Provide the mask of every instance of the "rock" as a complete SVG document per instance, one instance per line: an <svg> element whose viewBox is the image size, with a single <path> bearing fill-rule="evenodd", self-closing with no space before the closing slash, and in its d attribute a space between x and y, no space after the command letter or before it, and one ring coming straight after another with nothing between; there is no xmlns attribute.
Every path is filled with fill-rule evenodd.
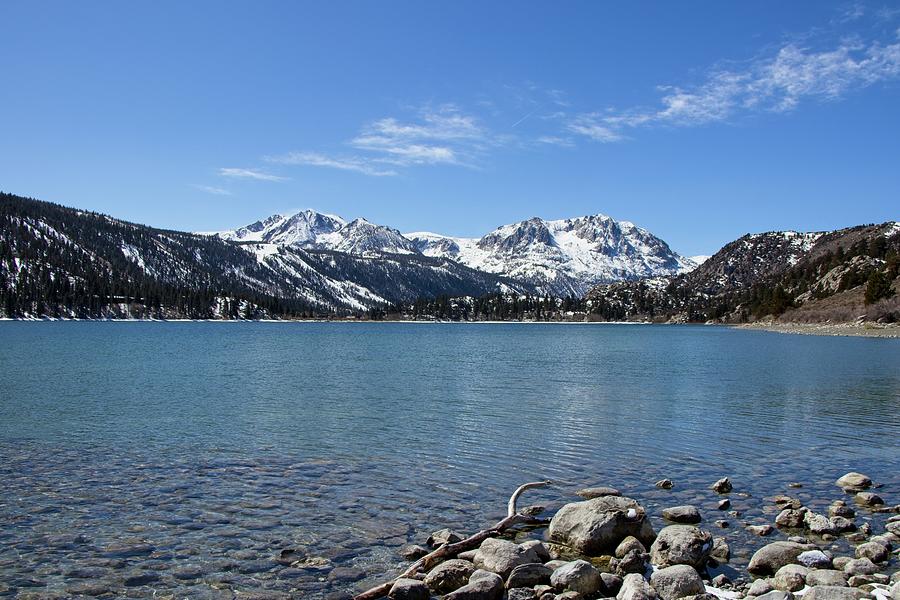
<svg viewBox="0 0 900 600"><path fill-rule="evenodd" d="M786 508L778 514L775 520L776 525L781 528L798 528L804 525L804 517L807 510L804 508L798 509Z"/></svg>
<svg viewBox="0 0 900 600"><path fill-rule="evenodd" d="M792 592L800 591L805 585L805 579L809 570L801 565L789 564L782 567L778 570L773 578L773 587L778 590Z"/></svg>
<svg viewBox="0 0 900 600"><path fill-rule="evenodd" d="M713 523L720 528L724 529L730 527L730 523L726 520L717 520Z"/></svg>
<svg viewBox="0 0 900 600"><path fill-rule="evenodd" d="M817 586L808 589L802 598L805 600L858 600L864 597L865 593L860 590L846 587L828 586Z"/></svg>
<svg viewBox="0 0 900 600"><path fill-rule="evenodd" d="M862 490L867 489L872 486L872 481L868 476L855 472L850 472L836 480L836 485L846 490Z"/></svg>
<svg viewBox="0 0 900 600"><path fill-rule="evenodd" d="M508 590L507 591L507 600L534 600L538 596L533 588L513 588Z"/></svg>
<svg viewBox="0 0 900 600"><path fill-rule="evenodd" d="M460 541L464 538L447 528L433 532L428 538L427 538L426 544L432 547L436 547L446 543L455 543Z"/></svg>
<svg viewBox="0 0 900 600"><path fill-rule="evenodd" d="M830 522L836 533L839 533L853 531L857 528L853 521L845 517L835 516L830 519Z"/></svg>
<svg viewBox="0 0 900 600"><path fill-rule="evenodd" d="M777 495L771 498L772 502L781 508L800 509L802 508L802 504L800 500L796 498L790 496L784 495Z"/></svg>
<svg viewBox="0 0 900 600"><path fill-rule="evenodd" d="M553 587L549 585L538 585L533 588L535 596L539 598L545 594L549 593L551 596L555 596Z"/></svg>
<svg viewBox="0 0 900 600"><path fill-rule="evenodd" d="M586 499L590 499L607 496L621 496L621 492L615 488L609 487L594 487L582 489L576 492L577 495Z"/></svg>
<svg viewBox="0 0 900 600"><path fill-rule="evenodd" d="M642 506L631 498L615 496L605 496L599 498L564 505L553 517L549 526L550 541L569 546L577 552L591 556L613 551L622 539L630 535L636 537L645 544L652 542L655 534Z"/></svg>
<svg viewBox="0 0 900 600"><path fill-rule="evenodd" d="M856 516L854 509L846 504L843 500L837 500L830 505L828 511L829 516L832 517L839 516L852 519Z"/></svg>
<svg viewBox="0 0 900 600"><path fill-rule="evenodd" d="M788 483L788 488L795 488L795 489L804 487L803 486L803 484L798 482L792 482Z"/></svg>
<svg viewBox="0 0 900 600"><path fill-rule="evenodd" d="M856 575L870 575L878 572L878 567L868 558L851 559L843 568L844 573L849 577Z"/></svg>
<svg viewBox="0 0 900 600"><path fill-rule="evenodd" d="M876 494L871 492L859 492L854 497L854 501L858 504L869 507L885 504L882 498Z"/></svg>
<svg viewBox="0 0 900 600"><path fill-rule="evenodd" d="M566 564L571 561L557 559L549 561L544 564L553 570L562 566Z"/></svg>
<svg viewBox="0 0 900 600"><path fill-rule="evenodd" d="M517 566L511 572L506 583L506 588L509 589L525 587L532 588L538 585L545 585L550 583L552 574L554 570L540 563L530 563Z"/></svg>
<svg viewBox="0 0 900 600"><path fill-rule="evenodd" d="M477 548L476 550L472 550L464 552L458 553L457 558L464 560L470 561L470 562L474 561L474 558L477 553Z"/></svg>
<svg viewBox="0 0 900 600"><path fill-rule="evenodd" d="M704 566L712 547L712 536L707 532L691 525L672 525L662 529L650 549L651 562L659 567L663 567L680 564L684 564L699 568Z"/></svg>
<svg viewBox="0 0 900 600"><path fill-rule="evenodd" d="M439 564L430 571L425 578L424 582L430 590L436 594L441 595L446 594L466 585L469 581L469 579L476 569L475 565L471 562L459 559L451 559Z"/></svg>
<svg viewBox="0 0 900 600"><path fill-rule="evenodd" d="M674 486L674 482L669 479L663 479L656 482L655 487L662 489L672 489Z"/></svg>
<svg viewBox="0 0 900 600"><path fill-rule="evenodd" d="M889 583L890 579L888 576L882 573L873 573L875 574L863 575L857 575L849 578L848 583L849 587L860 587L872 584L884 585Z"/></svg>
<svg viewBox="0 0 900 600"><path fill-rule="evenodd" d="M731 506L731 501L727 498L720 500L717 505L718 510L723 510L721 511L727 510L732 507Z"/></svg>
<svg viewBox="0 0 900 600"><path fill-rule="evenodd" d="M843 571L844 567L853 559L850 557L843 556L834 558L832 562L833 564L833 568Z"/></svg>
<svg viewBox="0 0 900 600"><path fill-rule="evenodd" d="M601 572L601 577L604 586L605 596L614 596L618 593L622 586L623 578L614 574Z"/></svg>
<svg viewBox="0 0 900 600"><path fill-rule="evenodd" d="M774 528L768 524L763 525L747 526L746 528L748 532L761 537L768 536L774 532Z"/></svg>
<svg viewBox="0 0 900 600"><path fill-rule="evenodd" d="M160 574L152 571L138 571L125 576L123 583L125 587L135 587L148 585L160 581Z"/></svg>
<svg viewBox="0 0 900 600"><path fill-rule="evenodd" d="M793 600L794 596L792 593L778 590L774 590L765 594L758 596L756 600Z"/></svg>
<svg viewBox="0 0 900 600"><path fill-rule="evenodd" d="M536 505L530 505L519 509L518 512L521 514L528 516L536 516L545 511L546 510L544 506Z"/></svg>
<svg viewBox="0 0 900 600"><path fill-rule="evenodd" d="M801 553L796 559L798 563L808 568L815 569L830 569L832 565L832 559L822 551L818 550L812 550Z"/></svg>
<svg viewBox="0 0 900 600"><path fill-rule="evenodd" d="M647 554L634 550L630 550L624 557L616 560L615 567L616 574L623 576L632 573L644 573L646 569Z"/></svg>
<svg viewBox="0 0 900 600"><path fill-rule="evenodd" d="M824 515L810 511L807 511L804 515L804 524L814 535L832 534L836 533L836 528L832 522Z"/></svg>
<svg viewBox="0 0 900 600"><path fill-rule="evenodd" d="M635 550L641 553L646 553L647 551L645 546L638 539L633 536L627 536L616 548L614 554L615 558L622 558L631 551Z"/></svg>
<svg viewBox="0 0 900 600"><path fill-rule="evenodd" d="M568 591L557 595L554 598L554 600L583 600L582 595L577 592L573 591Z"/></svg>
<svg viewBox="0 0 900 600"><path fill-rule="evenodd" d="M504 578L508 577L511 571L518 565L541 562L539 554L534 547L524 547L509 541L493 538L488 538L483 541L474 557L473 562L477 568L495 573Z"/></svg>
<svg viewBox="0 0 900 600"><path fill-rule="evenodd" d="M642 575L638 574L629 574L624 578L620 589L616 597L617 600L655 600L657 597L657 593L646 581Z"/></svg>
<svg viewBox="0 0 900 600"><path fill-rule="evenodd" d="M688 524L694 524L699 523L702 519L699 511L696 507L689 505L683 505L665 509L661 512L664 518L675 523Z"/></svg>
<svg viewBox="0 0 900 600"><path fill-rule="evenodd" d="M603 588L603 583L600 572L588 562L583 560L576 560L554 570L550 577L550 584L558 591L574 591L584 596L590 596L595 594Z"/></svg>
<svg viewBox="0 0 900 600"><path fill-rule="evenodd" d="M875 563L879 563L887 561L890 557L889 549L883 545L877 542L867 542L856 547L855 554L857 558L866 558Z"/></svg>
<svg viewBox="0 0 900 600"><path fill-rule="evenodd" d="M893 536L890 534L885 534L871 537L870 540L872 542L878 543L884 546L889 550L893 550L893 545L895 541Z"/></svg>
<svg viewBox="0 0 900 600"><path fill-rule="evenodd" d="M900 600L900 580L899 582L894 583L891 589L891 600ZM900 573L900 571L897 572Z"/></svg>
<svg viewBox="0 0 900 600"><path fill-rule="evenodd" d="M713 546L710 552L710 557L721 563L726 563L730 561L731 554L729 545L728 545L725 537L716 537L713 541Z"/></svg>
<svg viewBox="0 0 900 600"><path fill-rule="evenodd" d="M476 570L470 577L468 584L460 588L443 596L443 600L499 600L503 597L504 589L504 584L502 579L497 574L482 570Z"/></svg>
<svg viewBox="0 0 900 600"><path fill-rule="evenodd" d="M774 589L770 580L761 578L753 581L747 593L748 596L760 596L769 593Z"/></svg>
<svg viewBox="0 0 900 600"><path fill-rule="evenodd" d="M720 479L710 486L712 490L720 494L728 493L733 490L733 486L728 477L723 477L725 478Z"/></svg>
<svg viewBox="0 0 900 600"><path fill-rule="evenodd" d="M429 600L430 594L428 586L420 580L405 578L399 578L391 588L388 597L392 600Z"/></svg>
<svg viewBox="0 0 900 600"><path fill-rule="evenodd" d="M820 586L830 586L847 587L846 577L842 571L831 569L811 569L806 576L806 584L811 587Z"/></svg>
<svg viewBox="0 0 900 600"><path fill-rule="evenodd" d="M537 556L540 562L544 563L551 560L551 556L548 548L546 544L539 540L532 540L521 543L520 546L526 551L533 551Z"/></svg>
<svg viewBox="0 0 900 600"><path fill-rule="evenodd" d="M412 544L403 545L398 552L400 556L408 560L415 560L424 556L429 552L427 549L421 546Z"/></svg>
<svg viewBox="0 0 900 600"><path fill-rule="evenodd" d="M815 549L813 546L789 542L779 541L768 544L754 553L748 566L748 571L755 575L768 575L773 574L779 569L785 565L794 563L799 555L805 551Z"/></svg>
<svg viewBox="0 0 900 600"><path fill-rule="evenodd" d="M650 583L662 600L674 600L704 593L705 587L702 580L696 570L688 565L675 565L655 571L651 578Z"/></svg>

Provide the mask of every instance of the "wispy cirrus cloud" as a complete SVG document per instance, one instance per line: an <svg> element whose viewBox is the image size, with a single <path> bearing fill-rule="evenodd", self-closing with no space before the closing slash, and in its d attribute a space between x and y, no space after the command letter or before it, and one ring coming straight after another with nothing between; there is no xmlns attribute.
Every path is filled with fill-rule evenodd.
<svg viewBox="0 0 900 600"><path fill-rule="evenodd" d="M271 163L286 165L298 165L326 167L349 171L353 171L373 176L390 176L397 175L397 171L381 169L373 165L366 159L358 157L343 157L337 158L314 152L291 152L286 154L277 156L265 156L264 160Z"/></svg>
<svg viewBox="0 0 900 600"><path fill-rule="evenodd" d="M600 142L616 142L628 137L628 132L640 128L658 126L688 127L726 121L744 114L764 112L781 113L791 111L807 100L835 101L854 90L900 77L900 42L884 44L879 42L863 43L857 40L845 40L833 49L816 51L792 43L782 46L775 55L754 62L743 70L716 69L709 72L702 82L690 87L669 86L659 88L663 93L658 108L644 109L611 110L577 114L566 122L565 130Z"/></svg>
<svg viewBox="0 0 900 600"><path fill-rule="evenodd" d="M210 194L224 196L228 196L232 195L232 192L226 189L218 187L206 185L194 184L190 186L196 189Z"/></svg>
<svg viewBox="0 0 900 600"><path fill-rule="evenodd" d="M224 177L242 179L249 179L262 181L277 182L285 181L290 178L270 174L256 169L244 168L219 168L218 174Z"/></svg>

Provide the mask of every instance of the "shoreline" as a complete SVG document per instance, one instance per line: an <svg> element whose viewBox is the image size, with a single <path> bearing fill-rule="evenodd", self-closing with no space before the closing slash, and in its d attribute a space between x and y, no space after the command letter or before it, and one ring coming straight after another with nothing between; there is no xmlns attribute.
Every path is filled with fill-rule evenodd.
<svg viewBox="0 0 900 600"><path fill-rule="evenodd" d="M860 337L893 339L900 338L900 324L881 324L866 322L864 323L816 323L812 324L800 323L753 323L733 325L733 329L762 331L785 334L842 337Z"/></svg>

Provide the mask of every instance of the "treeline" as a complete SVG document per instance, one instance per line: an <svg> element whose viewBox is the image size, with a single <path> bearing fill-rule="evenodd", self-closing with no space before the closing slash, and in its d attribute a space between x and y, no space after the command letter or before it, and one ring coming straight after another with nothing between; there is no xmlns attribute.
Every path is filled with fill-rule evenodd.
<svg viewBox="0 0 900 600"><path fill-rule="evenodd" d="M433 298L422 298L408 304L397 304L369 311L368 317L374 320L394 318L414 320L490 321L550 321L571 320L579 314L583 317L588 312L589 306L585 300L572 297L560 298L514 294L495 293L478 297L451 297L443 294Z"/></svg>

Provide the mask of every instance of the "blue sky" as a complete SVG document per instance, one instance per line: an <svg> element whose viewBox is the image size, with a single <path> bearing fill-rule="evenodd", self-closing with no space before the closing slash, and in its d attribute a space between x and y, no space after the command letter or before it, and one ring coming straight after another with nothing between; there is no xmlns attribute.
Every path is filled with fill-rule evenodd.
<svg viewBox="0 0 900 600"><path fill-rule="evenodd" d="M632 221L656 233L685 255L709 253L744 233L777 229L817 230L900 218L900 7L896 3L820 2L675 3L297 2L29 2L0 3L0 74L0 189L85 208L152 225L187 230L218 230L245 224L272 213L310 208L391 225L404 231L429 230L453 235L480 236L497 226L533 216L556 218L598 213Z"/></svg>

